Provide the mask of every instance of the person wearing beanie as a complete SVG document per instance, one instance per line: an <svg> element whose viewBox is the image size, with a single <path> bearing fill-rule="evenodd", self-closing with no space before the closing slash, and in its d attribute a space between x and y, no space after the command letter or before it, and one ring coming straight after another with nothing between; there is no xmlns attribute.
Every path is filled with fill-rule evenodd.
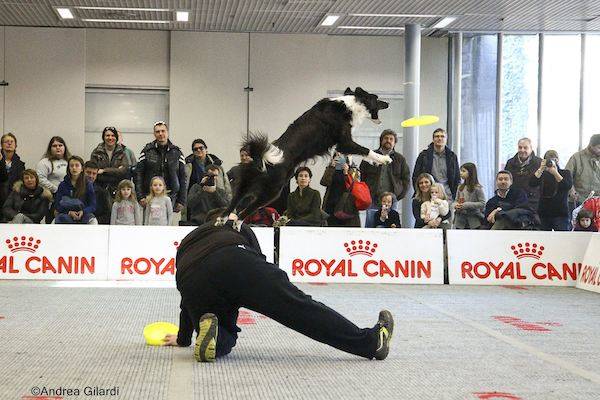
<svg viewBox="0 0 600 400"><path fill-rule="evenodd" d="M579 205L589 196L592 191L600 194L600 134L594 134L590 139L588 146L584 149L572 155L565 168L571 171L573 179L573 185L575 190L574 197Z"/></svg>

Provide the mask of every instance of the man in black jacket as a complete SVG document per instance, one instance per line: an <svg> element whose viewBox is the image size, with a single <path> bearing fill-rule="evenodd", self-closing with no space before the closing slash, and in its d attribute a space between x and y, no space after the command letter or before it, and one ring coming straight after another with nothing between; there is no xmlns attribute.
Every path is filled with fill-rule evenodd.
<svg viewBox="0 0 600 400"><path fill-rule="evenodd" d="M443 129L439 128L433 132L433 141L428 147L420 153L416 161L412 177L413 183L413 187L416 187L416 180L421 173L429 173L434 177L436 182L443 185L448 199L455 199L458 186L460 182L460 174L458 160L456 155L447 145L447 134Z"/></svg>
<svg viewBox="0 0 600 400"><path fill-rule="evenodd" d="M506 162L505 170L511 172L513 179L513 186L526 192L529 202L530 208L537 213L540 195L540 190L539 186L534 186L530 184L531 178L540 167L542 159L536 156L532 148L532 141L528 138L523 138L518 141L518 150L517 154Z"/></svg>
<svg viewBox="0 0 600 400"><path fill-rule="evenodd" d="M144 208L146 205L146 196L149 192L151 179L156 176L161 176L165 180L166 186L174 208L174 212L180 212L186 204L187 190L185 164L185 159L179 147L175 146L169 139L169 135L168 128L165 122L159 121L154 124L154 135L156 140L147 144L142 151L136 168L135 189L140 203Z"/></svg>
<svg viewBox="0 0 600 400"><path fill-rule="evenodd" d="M360 328L332 309L316 301L289 282L287 274L276 265L267 262L251 229L242 223L238 230L232 228L232 221L228 221L225 226L216 227L211 223L204 224L186 236L178 248L176 260L177 267L176 278L177 287L181 294L180 325L178 335L167 335L163 340L166 345L188 347L191 343L194 329L197 333L194 351L195 359L200 362L210 362L231 352L236 343L239 328L236 323L240 306L256 311L288 327L313 339L349 353L371 359L383 360L387 357L393 332L393 317L389 311L380 311L378 322L371 328Z"/></svg>
<svg viewBox="0 0 600 400"><path fill-rule="evenodd" d="M514 187L511 172L503 170L497 173L496 178L496 195L488 200L485 207L484 215L492 230L520 229L521 225L516 221L523 220L533 221L535 218L535 214L529 207L526 193L521 189Z"/></svg>
<svg viewBox="0 0 600 400"><path fill-rule="evenodd" d="M0 140L2 149L0 155L0 206L2 206L13 189L13 185L18 181L23 180L22 175L25 169L25 165L16 152L17 144L17 139L15 135L9 132L3 135ZM2 221L3 217L0 217L0 221Z"/></svg>

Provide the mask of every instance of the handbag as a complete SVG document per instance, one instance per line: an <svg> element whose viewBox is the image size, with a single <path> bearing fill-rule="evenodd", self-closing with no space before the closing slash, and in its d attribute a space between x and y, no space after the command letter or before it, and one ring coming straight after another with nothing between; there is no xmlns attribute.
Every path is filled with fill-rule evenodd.
<svg viewBox="0 0 600 400"><path fill-rule="evenodd" d="M345 179L346 188L348 189L354 198L355 208L360 211L365 210L369 208L372 202L370 191L368 185L364 182L352 180L354 179L348 175L347 175Z"/></svg>
<svg viewBox="0 0 600 400"><path fill-rule="evenodd" d="M337 219L342 220L347 220L353 218L357 215L358 211L355 205L355 201L350 191L346 189L342 194L334 209L334 215Z"/></svg>

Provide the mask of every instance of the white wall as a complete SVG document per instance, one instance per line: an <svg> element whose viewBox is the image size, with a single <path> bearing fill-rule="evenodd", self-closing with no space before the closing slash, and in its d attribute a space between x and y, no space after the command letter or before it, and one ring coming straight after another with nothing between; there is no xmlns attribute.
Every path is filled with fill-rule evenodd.
<svg viewBox="0 0 600 400"><path fill-rule="evenodd" d="M86 32L86 85L106 85L116 87L169 87L169 69L170 35L169 31L89 29Z"/></svg>
<svg viewBox="0 0 600 400"><path fill-rule="evenodd" d="M63 137L72 153L82 155L83 147L85 76L85 29L76 29L6 27L6 80L11 84L6 88L5 121L4 129L14 133L18 138L18 152L28 167L34 167L44 153L50 137L56 135Z"/></svg>
<svg viewBox="0 0 600 400"><path fill-rule="evenodd" d="M447 125L447 112L448 60L448 38L422 38L421 61L421 82L420 105L420 114L424 115L429 114L440 116L440 121L434 125L420 128L419 143L419 150L426 148L431 143L433 130L439 127L446 129Z"/></svg>
<svg viewBox="0 0 600 400"><path fill-rule="evenodd" d="M246 131L246 95L244 89L247 79L247 35L242 34L181 32L172 32L171 41L171 50L170 131L174 142L180 146L186 155L191 154L191 142L196 138L203 138L207 144L209 152L217 155L223 159L226 170L239 162L239 144Z"/></svg>

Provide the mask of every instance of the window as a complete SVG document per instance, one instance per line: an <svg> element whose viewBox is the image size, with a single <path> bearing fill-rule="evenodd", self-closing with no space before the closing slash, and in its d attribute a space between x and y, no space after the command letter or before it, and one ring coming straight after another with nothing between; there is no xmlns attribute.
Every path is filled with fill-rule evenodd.
<svg viewBox="0 0 600 400"><path fill-rule="evenodd" d="M496 169L495 156L496 95L497 63L497 35L476 35L471 37L463 36L462 59L461 102L461 158L460 163L473 162L477 167L479 179L488 197L492 195L494 188L494 178Z"/></svg>
<svg viewBox="0 0 600 400"><path fill-rule="evenodd" d="M600 108L600 74L597 73L600 69L600 35L588 35L586 38L585 63L585 68L584 107L583 132L582 145L583 149L587 146L592 135L600 133L600 118L595 114ZM562 157L566 160L569 159Z"/></svg>
<svg viewBox="0 0 600 400"><path fill-rule="evenodd" d="M123 142L138 156L145 144L153 140L153 123L160 120L168 122L169 108L169 101L168 90L110 89L86 88L85 123L85 157L89 157L94 148L101 142L101 133L105 126L115 126L123 135Z"/></svg>
<svg viewBox="0 0 600 400"><path fill-rule="evenodd" d="M527 137L536 142L538 134L537 123L538 91L539 40L537 35L504 35L502 46L502 91L501 102L502 116L500 136L500 165L503 169L507 160L515 155L517 149L517 143L520 138Z"/></svg>
<svg viewBox="0 0 600 400"><path fill-rule="evenodd" d="M540 157L548 150L552 149L558 152L562 168L573 153L578 151L579 133L580 68L581 58L581 40L579 35L545 35L544 40L542 101L541 150Z"/></svg>

